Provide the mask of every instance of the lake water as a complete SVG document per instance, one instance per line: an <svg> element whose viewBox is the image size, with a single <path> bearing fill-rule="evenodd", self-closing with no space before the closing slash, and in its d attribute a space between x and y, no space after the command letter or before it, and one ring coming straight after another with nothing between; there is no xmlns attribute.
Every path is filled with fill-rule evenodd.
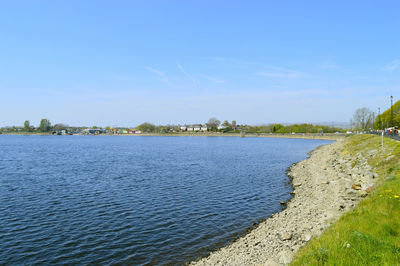
<svg viewBox="0 0 400 266"><path fill-rule="evenodd" d="M259 220L267 217L281 209L280 201L289 200L291 188L285 172L291 164L306 158L309 151L330 141L297 139L217 137L196 137L42 136L10 136L0 135L0 264L135 264L181 264L205 255L212 250L227 244Z"/></svg>

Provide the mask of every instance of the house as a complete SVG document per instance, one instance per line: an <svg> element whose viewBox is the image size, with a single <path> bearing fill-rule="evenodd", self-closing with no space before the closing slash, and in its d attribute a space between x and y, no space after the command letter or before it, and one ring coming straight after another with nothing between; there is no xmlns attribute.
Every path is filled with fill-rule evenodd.
<svg viewBox="0 0 400 266"><path fill-rule="evenodd" d="M192 124L194 125L189 125L181 126L179 127L180 131L197 132L201 131L205 132L209 130L208 129L207 125L197 124Z"/></svg>
<svg viewBox="0 0 400 266"><path fill-rule="evenodd" d="M84 129L83 132L87 134L91 134L96 135L103 133L103 129L92 129L86 128L88 129Z"/></svg>
<svg viewBox="0 0 400 266"><path fill-rule="evenodd" d="M195 131L196 132L201 131L202 125L200 124L195 124L191 127L193 127L193 131Z"/></svg>

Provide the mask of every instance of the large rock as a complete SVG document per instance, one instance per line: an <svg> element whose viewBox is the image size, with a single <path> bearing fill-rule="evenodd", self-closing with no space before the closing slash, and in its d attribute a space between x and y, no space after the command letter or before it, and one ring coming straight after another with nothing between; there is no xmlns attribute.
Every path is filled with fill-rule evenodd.
<svg viewBox="0 0 400 266"><path fill-rule="evenodd" d="M357 192L358 196L363 197L365 197L369 194L367 192L363 190L360 190Z"/></svg>
<svg viewBox="0 0 400 266"><path fill-rule="evenodd" d="M292 233L288 232L281 232L280 234L280 238L282 241L291 240L292 238Z"/></svg>
<svg viewBox="0 0 400 266"><path fill-rule="evenodd" d="M302 238L304 242L308 242L311 238L312 237L311 234L307 233L305 234L304 234Z"/></svg>
<svg viewBox="0 0 400 266"><path fill-rule="evenodd" d="M302 229L311 229L314 227L309 223L303 223L301 226Z"/></svg>
<svg viewBox="0 0 400 266"><path fill-rule="evenodd" d="M369 180L367 179L373 179L374 178L372 173L366 173L365 175L364 173L364 177L363 175L364 179L365 179Z"/></svg>
<svg viewBox="0 0 400 266"><path fill-rule="evenodd" d="M271 258L269 259L268 259L266 263L263 265L268 266L280 266L280 264L273 259Z"/></svg>
<svg viewBox="0 0 400 266"><path fill-rule="evenodd" d="M293 252L286 250L279 252L277 256L279 260L279 263L286 265L290 263L292 261L293 257Z"/></svg>

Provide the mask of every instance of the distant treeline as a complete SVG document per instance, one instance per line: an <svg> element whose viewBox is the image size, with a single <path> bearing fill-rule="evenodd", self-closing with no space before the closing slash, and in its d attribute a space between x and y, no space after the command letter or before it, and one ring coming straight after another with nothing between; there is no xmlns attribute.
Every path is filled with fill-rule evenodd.
<svg viewBox="0 0 400 266"><path fill-rule="evenodd" d="M60 123L52 125L50 121L47 119L42 119L39 126L37 127L31 125L29 120L26 120L23 125L24 126L8 126L0 128L0 133L4 132L5 133L50 133L56 131L67 130L70 132L79 132L88 127L75 127Z"/></svg>
<svg viewBox="0 0 400 266"><path fill-rule="evenodd" d="M257 126L247 125L236 125L234 122L233 124L226 121L220 125L223 126L215 126L209 127L209 131L213 132L232 133L238 133L242 132L251 133L282 133L280 134L289 133L327 133L344 132L344 130L340 128L332 127L323 125L303 124L293 124L289 125L275 124L269 124ZM136 128L143 132L160 133L177 132L181 131L180 126L174 125L163 125L157 126L153 124L145 122Z"/></svg>
<svg viewBox="0 0 400 266"><path fill-rule="evenodd" d="M23 126L16 126L0 128L0 132L42 133L60 131L64 130L71 133L79 133L86 129L101 129L101 132L110 134L115 133L139 131L143 133L169 133L182 132L182 125L157 125L147 122L141 124L136 127L114 127L106 126L104 129L96 126L86 127L73 127L60 123L52 125L48 119L42 119L39 126L37 127L32 126L28 120L25 121ZM222 123L218 120L212 117L208 122L204 124L206 131L212 132L231 133L239 133L243 132L248 133L278 133L282 134L289 133L328 133L343 132L344 130L340 128L332 127L323 125L303 124L293 124L289 125L275 124L268 124L256 126L248 125L238 125L235 121L229 122L226 120Z"/></svg>
<svg viewBox="0 0 400 266"><path fill-rule="evenodd" d="M333 127L321 125L317 125L309 124L303 123L305 124L293 124L285 126L281 124L272 124L257 126L245 126L245 131L248 133L283 133L281 134L288 133L328 133L343 132L344 130L340 128Z"/></svg>

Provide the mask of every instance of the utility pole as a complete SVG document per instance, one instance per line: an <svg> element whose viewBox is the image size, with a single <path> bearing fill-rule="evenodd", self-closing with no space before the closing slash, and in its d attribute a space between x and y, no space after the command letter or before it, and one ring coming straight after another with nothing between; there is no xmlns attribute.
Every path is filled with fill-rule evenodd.
<svg viewBox="0 0 400 266"><path fill-rule="evenodd" d="M375 130L375 125L376 119L375 121L376 115L375 114L377 113L373 112L372 115L372 128L369 129L371 133L372 130Z"/></svg>
<svg viewBox="0 0 400 266"><path fill-rule="evenodd" d="M391 97L391 127L393 127L393 96L389 96Z"/></svg>
<svg viewBox="0 0 400 266"><path fill-rule="evenodd" d="M379 125L378 123L379 131L382 127L382 121L380 115L380 107L378 107L378 113L379 121Z"/></svg>

